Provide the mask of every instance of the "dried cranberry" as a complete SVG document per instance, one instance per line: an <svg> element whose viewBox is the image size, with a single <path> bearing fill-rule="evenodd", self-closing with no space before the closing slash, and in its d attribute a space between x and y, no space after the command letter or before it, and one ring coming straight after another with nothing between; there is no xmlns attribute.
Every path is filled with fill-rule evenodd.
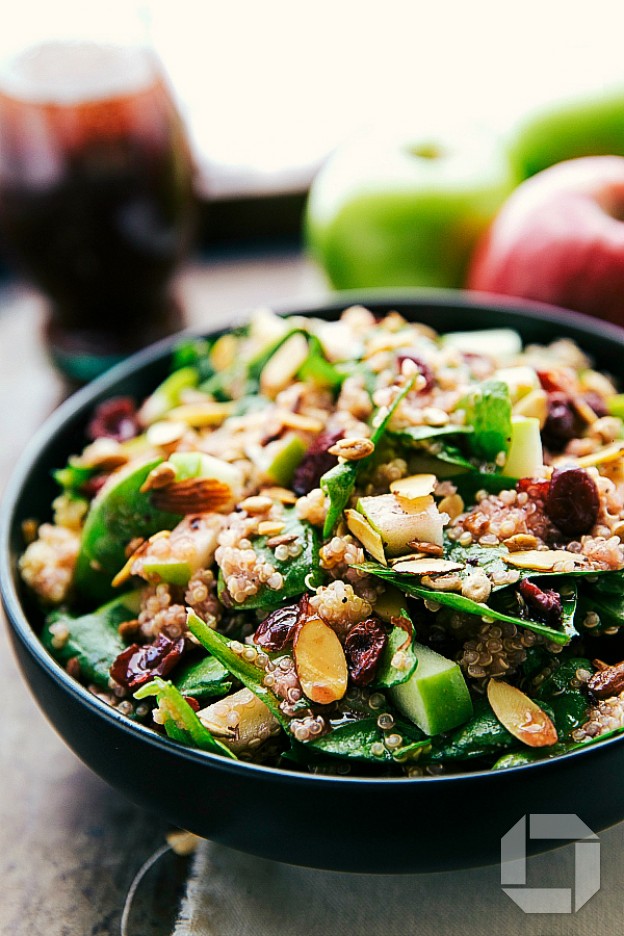
<svg viewBox="0 0 624 936"><path fill-rule="evenodd" d="M87 429L87 435L92 440L104 437L113 439L119 442L123 442L135 437L139 432L136 407L134 401L128 397L117 397L105 401L97 406Z"/></svg>
<svg viewBox="0 0 624 936"><path fill-rule="evenodd" d="M570 398L567 394L561 391L553 391L548 394L548 414L542 432L542 438L547 448L554 452L562 451L570 440L577 437L582 430L582 424Z"/></svg>
<svg viewBox="0 0 624 936"><path fill-rule="evenodd" d="M551 371L537 370L537 375L541 385L542 389L549 393L553 391L559 391L563 389L559 378L557 374Z"/></svg>
<svg viewBox="0 0 624 936"><path fill-rule="evenodd" d="M295 631L300 618L301 612L300 604L293 604L273 611L261 622L256 631L253 638L255 644L269 651L281 651L293 640Z"/></svg>
<svg viewBox="0 0 624 936"><path fill-rule="evenodd" d="M601 418L606 416L610 413L604 399L601 395L594 391L588 391L583 396L584 401L588 404L597 417Z"/></svg>
<svg viewBox="0 0 624 936"><path fill-rule="evenodd" d="M523 579L519 585L519 591L532 615L548 625L555 626L562 624L563 608L561 597L555 590L543 590L527 579Z"/></svg>
<svg viewBox="0 0 624 936"><path fill-rule="evenodd" d="M350 679L356 686L366 686L370 684L375 676L381 655L387 643L387 633L382 623L377 618L370 618L355 625L349 632L345 641L344 648Z"/></svg>
<svg viewBox="0 0 624 936"><path fill-rule="evenodd" d="M111 667L110 674L115 681L125 688L134 689L156 676L164 676L168 674L182 657L186 648L186 642L184 638L174 641L160 633L155 643L143 645L132 644L118 656Z"/></svg>
<svg viewBox="0 0 624 936"><path fill-rule="evenodd" d="M419 356L418 352L410 349L402 349L397 355L397 361L399 368L405 360L409 360L416 364L420 374L425 380L425 385L420 392L428 392L432 390L435 384L435 380L433 372L429 365Z"/></svg>
<svg viewBox="0 0 624 936"><path fill-rule="evenodd" d="M319 486L320 478L324 474L338 463L338 457L327 452L339 439L343 438L343 431L337 431L326 431L321 433L314 439L294 473L292 488L295 493L299 496L305 495Z"/></svg>
<svg viewBox="0 0 624 936"><path fill-rule="evenodd" d="M551 477L548 494L545 503L545 512L553 524L566 536L575 537L588 533L596 522L600 504L599 494L595 483L584 469L571 466L554 470Z"/></svg>
<svg viewBox="0 0 624 936"><path fill-rule="evenodd" d="M200 703L194 696L184 695L183 698L193 710L195 712L199 711L201 707Z"/></svg>
<svg viewBox="0 0 624 936"><path fill-rule="evenodd" d="M83 495L88 498L94 497L102 488L110 476L110 474L102 472L94 475L82 484L80 490Z"/></svg>

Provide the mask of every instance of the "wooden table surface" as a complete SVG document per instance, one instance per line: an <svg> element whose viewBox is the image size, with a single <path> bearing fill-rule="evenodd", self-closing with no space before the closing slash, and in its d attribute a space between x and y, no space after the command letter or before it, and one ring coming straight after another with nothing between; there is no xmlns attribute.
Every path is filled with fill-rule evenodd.
<svg viewBox="0 0 624 936"><path fill-rule="evenodd" d="M10 936L118 936L126 897L139 868L164 842L168 828L162 820L137 807L94 775L64 746L33 701L17 669L4 627L0 631L0 934ZM36 429L65 396L63 383L48 361L41 337L44 308L39 298L24 288L4 287L0 292L0 493L16 459ZM326 290L317 272L294 250L259 256L216 258L189 266L179 278L178 290L191 326L207 328L229 322L233 315L256 305L322 297ZM143 888L143 907L135 908L127 929L128 936L159 936L170 931L169 912L174 902L173 885L181 880L180 860L169 859L168 874L147 878L149 889Z"/></svg>

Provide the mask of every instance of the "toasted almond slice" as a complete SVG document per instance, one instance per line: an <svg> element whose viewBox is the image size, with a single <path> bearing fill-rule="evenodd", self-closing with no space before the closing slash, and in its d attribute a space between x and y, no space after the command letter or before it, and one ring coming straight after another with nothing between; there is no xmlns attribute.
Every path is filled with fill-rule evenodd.
<svg viewBox="0 0 624 936"><path fill-rule="evenodd" d="M491 678L487 687L488 699L496 717L512 735L529 747L544 747L554 745L558 739L557 731L550 717L530 698L520 690L501 680Z"/></svg>
<svg viewBox="0 0 624 936"><path fill-rule="evenodd" d="M415 552L413 553L409 553L402 556L389 558L389 562L390 566L394 567L398 563L420 559L427 558L425 553L419 552Z"/></svg>
<svg viewBox="0 0 624 936"><path fill-rule="evenodd" d="M393 569L398 572L405 572L416 575L440 575L462 570L464 567L462 564L439 558L426 556L423 558L405 558L398 562L393 563Z"/></svg>
<svg viewBox="0 0 624 936"><path fill-rule="evenodd" d="M297 631L293 645L293 652L296 670L303 691L307 698L316 703L325 705L338 701L346 694L348 679L348 668L343 648L334 630L318 617L312 617L305 621Z"/></svg>
<svg viewBox="0 0 624 936"><path fill-rule="evenodd" d="M279 419L284 427L303 432L318 434L324 429L324 422L320 419L303 414L296 413L289 410L279 410L276 415Z"/></svg>
<svg viewBox="0 0 624 936"><path fill-rule="evenodd" d="M150 471L146 479L140 488L140 493L144 493L160 489L171 485L177 473L175 466L170 461L165 461L160 463Z"/></svg>
<svg viewBox="0 0 624 936"><path fill-rule="evenodd" d="M262 487L259 493L272 499L284 504L289 505L296 503L297 497L293 492L285 488L273 486L275 487Z"/></svg>
<svg viewBox="0 0 624 936"><path fill-rule="evenodd" d="M440 558L443 556L443 547L437 544L415 540L407 544L416 551L427 556L432 556Z"/></svg>
<svg viewBox="0 0 624 936"><path fill-rule="evenodd" d="M129 455L118 441L107 437L100 437L86 447L80 456L71 459L71 463L80 467L98 469L104 471L111 471L129 462Z"/></svg>
<svg viewBox="0 0 624 936"><path fill-rule="evenodd" d="M289 385L308 356L308 342L302 334L294 334L282 344L265 365L260 376L260 388L262 393L271 398L276 397L278 393Z"/></svg>
<svg viewBox="0 0 624 936"><path fill-rule="evenodd" d="M573 395L571 399L572 404L579 416L589 425L590 425L597 421L598 417L597 415L591 407L581 396Z"/></svg>
<svg viewBox="0 0 624 936"><path fill-rule="evenodd" d="M168 420L159 420L148 427L146 434L147 440L149 444L155 447L162 447L167 448L176 444L184 435L187 431L187 426L184 422Z"/></svg>
<svg viewBox="0 0 624 936"><path fill-rule="evenodd" d="M174 483L160 489L153 491L151 500L154 506L159 510L174 513L201 513L213 511L222 511L233 504L233 492L227 484L212 478L194 478Z"/></svg>
<svg viewBox="0 0 624 936"><path fill-rule="evenodd" d="M518 568L544 572L553 571L554 567L559 563L572 561L576 564L582 565L588 562L584 556L572 553L566 550L552 550L524 549L502 556L506 562Z"/></svg>
<svg viewBox="0 0 624 936"><path fill-rule="evenodd" d="M575 463L578 467L585 468L596 466L618 460L624 456L624 443L620 441L604 447L594 452L576 459ZM565 458L566 463L572 460L565 456Z"/></svg>
<svg viewBox="0 0 624 936"><path fill-rule="evenodd" d="M387 565L382 539L379 533L373 529L360 512L348 508L345 512L348 527L350 531L362 544L368 553L381 564Z"/></svg>
<svg viewBox="0 0 624 936"><path fill-rule="evenodd" d="M188 426L199 428L209 426L219 426L233 412L234 404L230 402L219 402L207 400L206 402L197 402L184 404L176 407L169 411L168 416L171 420L182 423Z"/></svg>
<svg viewBox="0 0 624 936"><path fill-rule="evenodd" d="M437 481L436 475L424 473L414 475L397 480L390 484L390 491L402 499L412 501L432 494L435 488Z"/></svg>
<svg viewBox="0 0 624 936"><path fill-rule="evenodd" d="M216 371L222 371L231 366L235 360L239 342L235 335L228 333L219 337L211 348L210 355L211 362Z"/></svg>
<svg viewBox="0 0 624 936"><path fill-rule="evenodd" d="M285 528L285 523L281 521L267 520L259 521L258 530L259 535L273 537L282 533Z"/></svg>
<svg viewBox="0 0 624 936"><path fill-rule="evenodd" d="M510 552L514 552L532 550L536 549L539 544L539 540L533 534L516 534L503 541L503 545L505 545Z"/></svg>
<svg viewBox="0 0 624 936"><path fill-rule="evenodd" d="M375 446L371 439L363 437L350 437L352 438L340 439L326 451L331 454L349 461L356 461L367 457L374 452Z"/></svg>

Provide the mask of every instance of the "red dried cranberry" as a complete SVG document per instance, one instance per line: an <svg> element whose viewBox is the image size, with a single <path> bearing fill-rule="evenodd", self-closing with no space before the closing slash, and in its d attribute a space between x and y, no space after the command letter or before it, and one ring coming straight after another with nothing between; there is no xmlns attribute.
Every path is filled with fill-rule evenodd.
<svg viewBox="0 0 624 936"><path fill-rule="evenodd" d="M314 439L294 473L292 488L297 496L303 496L319 486L320 478L324 474L338 463L338 457L327 452L339 439L343 438L343 431L337 431L326 431L321 433Z"/></svg>
<svg viewBox="0 0 624 936"><path fill-rule="evenodd" d="M345 640L344 649L350 679L356 686L368 686L374 679L381 655L387 643L387 633L382 623L377 618L370 618L355 625L349 632Z"/></svg>
<svg viewBox="0 0 624 936"><path fill-rule="evenodd" d="M292 642L301 614L300 604L295 604L273 610L259 625L254 635L253 640L255 644L269 651L281 651Z"/></svg>
<svg viewBox="0 0 624 936"><path fill-rule="evenodd" d="M563 607L561 597L555 590L543 590L526 578L519 583L519 591L533 617L551 626L557 626L561 624L563 615Z"/></svg>
<svg viewBox="0 0 624 936"><path fill-rule="evenodd" d="M135 402L129 397L117 397L105 401L97 406L87 429L87 436L92 440L104 437L113 439L119 442L126 441L135 437L139 431Z"/></svg>
<svg viewBox="0 0 624 936"><path fill-rule="evenodd" d="M582 424L569 396L565 392L555 391L548 394L548 414L542 432L542 438L547 448L554 452L561 452L570 440L577 437L582 430Z"/></svg>
<svg viewBox="0 0 624 936"><path fill-rule="evenodd" d="M93 498L102 488L110 476L108 473L103 473L103 472L94 475L81 485L80 491L86 498Z"/></svg>
<svg viewBox="0 0 624 936"><path fill-rule="evenodd" d="M175 642L161 633L154 643L144 645L132 644L117 657L111 667L110 674L115 681L126 689L134 689L156 676L166 676L183 656L186 648L186 642L183 637Z"/></svg>
<svg viewBox="0 0 624 936"><path fill-rule="evenodd" d="M609 415L609 410L603 397L595 391L588 391L583 396L584 401L588 404L597 417L602 418Z"/></svg>
<svg viewBox="0 0 624 936"><path fill-rule="evenodd" d="M200 710L201 706L199 702L194 696L184 695L183 698L187 702L194 712L198 712Z"/></svg>
<svg viewBox="0 0 624 936"><path fill-rule="evenodd" d="M548 494L545 503L545 512L553 524L566 536L575 537L588 533L596 522L600 504L599 494L595 483L585 469L570 466L554 470L551 477Z"/></svg>
<svg viewBox="0 0 624 936"><path fill-rule="evenodd" d="M545 370L537 370L537 375L542 389L549 393L553 391L559 391L563 389L557 374L553 372Z"/></svg>
<svg viewBox="0 0 624 936"><path fill-rule="evenodd" d="M418 352L410 349L402 349L397 355L397 361L399 368L405 360L409 360L415 363L418 368L420 374L425 380L425 384L421 391L426 393L432 390L435 384L435 380L433 372L429 365L419 356Z"/></svg>

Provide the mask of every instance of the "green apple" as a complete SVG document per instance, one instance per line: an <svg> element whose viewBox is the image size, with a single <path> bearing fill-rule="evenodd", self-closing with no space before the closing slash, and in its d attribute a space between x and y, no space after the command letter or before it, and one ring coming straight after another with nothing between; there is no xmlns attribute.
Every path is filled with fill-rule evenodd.
<svg viewBox="0 0 624 936"><path fill-rule="evenodd" d="M495 136L479 130L469 131L454 138L439 134L384 142L364 137L338 148L321 169L312 183L305 218L306 239L310 250L335 288L423 286L438 287L461 287L474 244L518 181L503 143Z"/></svg>
<svg viewBox="0 0 624 936"><path fill-rule="evenodd" d="M389 691L391 698L401 712L427 734L432 736L451 729L467 721L472 715L472 702L464 677L458 664L444 657L426 646L414 643L414 652L418 662L413 674L406 682L392 687Z"/></svg>
<svg viewBox="0 0 624 936"><path fill-rule="evenodd" d="M409 542L419 541L442 545L443 541L443 519L432 496L424 496L411 501L397 498L393 493L359 498L357 509L368 521L373 530L380 534L385 552L390 556L398 556L410 551Z"/></svg>
<svg viewBox="0 0 624 936"><path fill-rule="evenodd" d="M512 415L512 426L511 443L505 464L502 472L504 476L515 478L529 478L536 477L543 467L544 462L539 419L535 417L519 415Z"/></svg>
<svg viewBox="0 0 624 936"><path fill-rule="evenodd" d="M624 155L624 86L620 86L554 101L536 108L519 121L510 136L510 153L521 179L527 178L557 163L582 156L605 155Z"/></svg>

